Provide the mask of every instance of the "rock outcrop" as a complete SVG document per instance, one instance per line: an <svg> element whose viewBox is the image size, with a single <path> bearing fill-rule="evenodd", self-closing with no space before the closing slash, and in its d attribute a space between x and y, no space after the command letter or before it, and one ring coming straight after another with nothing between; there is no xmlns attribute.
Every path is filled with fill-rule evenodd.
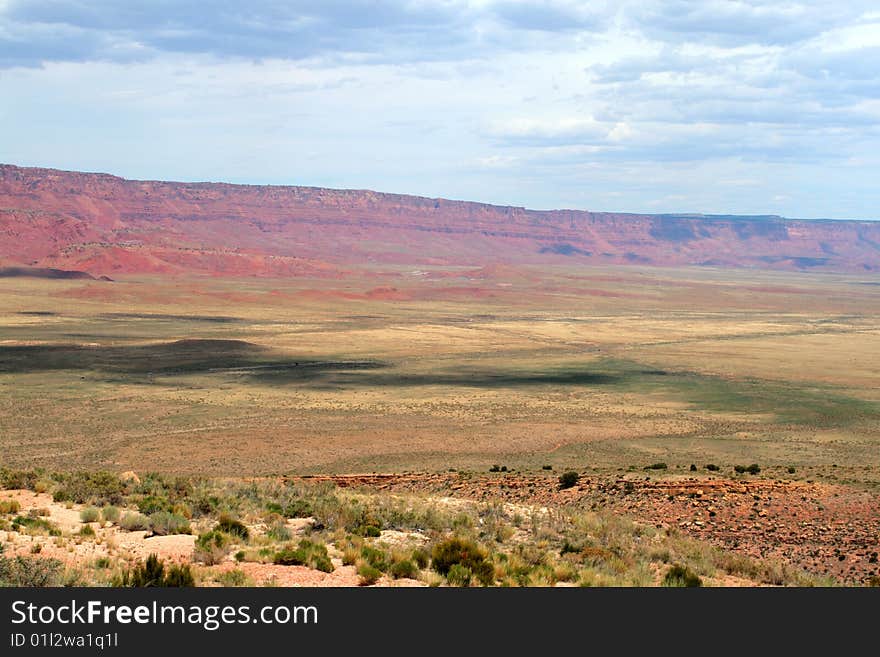
<svg viewBox="0 0 880 657"><path fill-rule="evenodd" d="M132 181L109 175L0 165L0 264L85 271L95 276L131 273L201 273L222 276L342 276L351 268L366 264L486 266L551 263L685 265L821 271L880 272L880 222L783 219L775 216L642 215L568 210L547 211L354 190L337 190L307 187Z"/></svg>

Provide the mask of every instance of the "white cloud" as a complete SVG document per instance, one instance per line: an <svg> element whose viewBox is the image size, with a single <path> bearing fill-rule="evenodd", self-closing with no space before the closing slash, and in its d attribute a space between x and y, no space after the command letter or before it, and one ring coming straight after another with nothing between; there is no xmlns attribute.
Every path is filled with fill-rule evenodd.
<svg viewBox="0 0 880 657"><path fill-rule="evenodd" d="M232 0L215 2L208 14L199 0L180 1L164 15L144 3L0 0L0 140L5 161L114 172L135 177L277 182L364 188L543 207L716 212L778 212L803 216L873 216L879 206L880 150L880 15L870 13L872 2L642 1L608 2L483 0L284 3L256 0L236 15Z"/></svg>

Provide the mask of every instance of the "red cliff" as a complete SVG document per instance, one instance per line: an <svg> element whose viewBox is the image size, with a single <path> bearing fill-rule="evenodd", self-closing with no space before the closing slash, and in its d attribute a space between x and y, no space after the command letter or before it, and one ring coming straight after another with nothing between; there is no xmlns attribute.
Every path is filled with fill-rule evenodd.
<svg viewBox="0 0 880 657"><path fill-rule="evenodd" d="M369 263L484 266L489 265L557 263L689 265L830 271L880 271L880 222L782 219L778 217L622 214L566 210L546 211L362 191L302 187L131 181L108 175L0 165L0 265L58 268L87 271L92 274L197 272L225 276L338 276L347 269Z"/></svg>

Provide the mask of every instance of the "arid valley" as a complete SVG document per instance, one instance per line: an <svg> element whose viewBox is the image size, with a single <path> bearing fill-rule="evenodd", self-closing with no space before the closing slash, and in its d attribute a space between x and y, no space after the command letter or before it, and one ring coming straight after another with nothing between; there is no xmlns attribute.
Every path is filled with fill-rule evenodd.
<svg viewBox="0 0 880 657"><path fill-rule="evenodd" d="M282 220L285 199L273 201L276 215L242 248L222 248L242 207L194 201L190 188L154 190L137 208L120 205L105 185L147 185L63 174L10 168L1 187L4 277L0 278L0 484L0 538L7 554L59 560L53 579L110 584L153 552L171 563L192 564L198 584L386 584L653 585L697 575L704 585L880 584L880 285L875 228L854 222L823 226L817 238L779 219L725 219L742 242L719 255L713 241L721 219L640 217L644 240L595 248L604 228L591 227L592 243L575 241L578 217L561 218L568 233L554 241L550 219L526 218L520 235L457 234L456 225L472 226L473 210L457 206L448 229L383 240L385 228L367 221L353 235L350 221L359 211L327 200L310 216L307 202ZM439 567L444 541L470 541L480 563ZM371 198L362 214L399 220L416 200ZM199 193L250 196L252 189L203 185ZM313 231L321 234L299 257L296 244Z"/></svg>

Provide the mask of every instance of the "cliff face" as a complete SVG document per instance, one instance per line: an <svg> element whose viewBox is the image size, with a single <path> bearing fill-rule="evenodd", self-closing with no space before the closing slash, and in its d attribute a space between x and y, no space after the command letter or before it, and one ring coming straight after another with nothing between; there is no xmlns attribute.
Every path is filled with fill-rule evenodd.
<svg viewBox="0 0 880 657"><path fill-rule="evenodd" d="M106 175L0 165L0 264L84 270L92 274L201 272L218 275L337 276L364 263L474 265L560 263L694 265L833 271L880 271L880 222L786 220L782 218L684 215L641 215L569 211L544 211L362 191L296 187L132 181Z"/></svg>

